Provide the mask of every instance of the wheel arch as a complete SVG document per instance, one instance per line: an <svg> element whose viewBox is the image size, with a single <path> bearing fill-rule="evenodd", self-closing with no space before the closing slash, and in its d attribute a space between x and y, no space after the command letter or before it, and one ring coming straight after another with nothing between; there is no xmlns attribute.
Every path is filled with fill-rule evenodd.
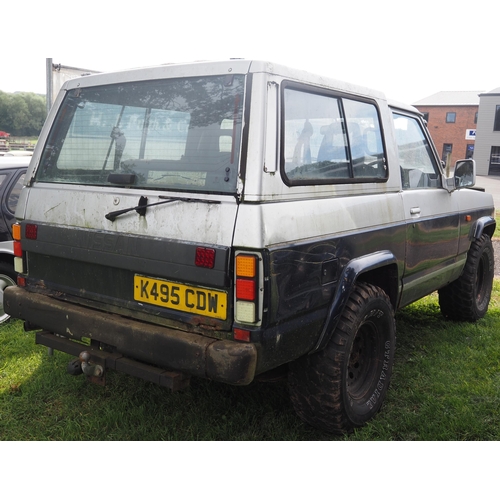
<svg viewBox="0 0 500 500"><path fill-rule="evenodd" d="M470 236L471 241L479 239L483 234L487 234L491 238L492 238L496 228L496 222L493 216L485 216L479 218L472 226Z"/></svg>
<svg viewBox="0 0 500 500"><path fill-rule="evenodd" d="M329 340L339 320L348 299L352 291L358 282L362 281L376 286L382 289L388 295L394 309L396 309L399 294L398 281L398 271L397 260L393 253L389 251L381 251L353 259L345 266L341 274L336 292L329 308L327 316L318 340L314 348L310 352L310 354L318 351L325 347Z"/></svg>

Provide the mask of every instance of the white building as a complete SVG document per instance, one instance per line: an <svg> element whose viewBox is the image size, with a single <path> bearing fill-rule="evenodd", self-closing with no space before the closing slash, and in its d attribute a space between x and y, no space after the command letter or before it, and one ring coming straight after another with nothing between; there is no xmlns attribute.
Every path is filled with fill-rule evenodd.
<svg viewBox="0 0 500 500"><path fill-rule="evenodd" d="M479 95L480 99L476 135L474 155L478 175L500 175L500 87Z"/></svg>

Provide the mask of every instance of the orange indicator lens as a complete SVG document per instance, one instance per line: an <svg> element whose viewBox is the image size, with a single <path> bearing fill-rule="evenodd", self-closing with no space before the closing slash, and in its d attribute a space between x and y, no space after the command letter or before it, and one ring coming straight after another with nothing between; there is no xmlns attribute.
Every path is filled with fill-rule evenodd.
<svg viewBox="0 0 500 500"><path fill-rule="evenodd" d="M12 225L12 229L13 239L19 241L21 240L21 228L20 224L16 223Z"/></svg>
<svg viewBox="0 0 500 500"><path fill-rule="evenodd" d="M236 275L239 277L248 277L252 278L256 276L256 257L247 255L237 255L236 258Z"/></svg>

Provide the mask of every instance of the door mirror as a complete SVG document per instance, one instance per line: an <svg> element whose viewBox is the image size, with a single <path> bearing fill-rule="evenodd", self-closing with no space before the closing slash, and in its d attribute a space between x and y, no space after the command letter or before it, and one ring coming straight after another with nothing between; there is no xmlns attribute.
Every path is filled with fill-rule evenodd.
<svg viewBox="0 0 500 500"><path fill-rule="evenodd" d="M465 160L458 160L455 165L453 175L455 188L462 188L471 187L475 185L476 180L476 176L475 161L471 159Z"/></svg>

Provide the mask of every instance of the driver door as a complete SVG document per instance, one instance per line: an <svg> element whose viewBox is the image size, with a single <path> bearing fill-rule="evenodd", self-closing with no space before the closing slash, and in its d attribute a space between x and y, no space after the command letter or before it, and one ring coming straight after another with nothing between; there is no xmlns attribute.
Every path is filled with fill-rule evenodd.
<svg viewBox="0 0 500 500"><path fill-rule="evenodd" d="M393 116L398 147L402 186L401 194L403 201L406 225L406 259L403 279L402 306L412 302L445 285L458 253L459 226L458 199L455 193L450 193L442 186L443 176L422 123L419 117L395 112Z"/></svg>

